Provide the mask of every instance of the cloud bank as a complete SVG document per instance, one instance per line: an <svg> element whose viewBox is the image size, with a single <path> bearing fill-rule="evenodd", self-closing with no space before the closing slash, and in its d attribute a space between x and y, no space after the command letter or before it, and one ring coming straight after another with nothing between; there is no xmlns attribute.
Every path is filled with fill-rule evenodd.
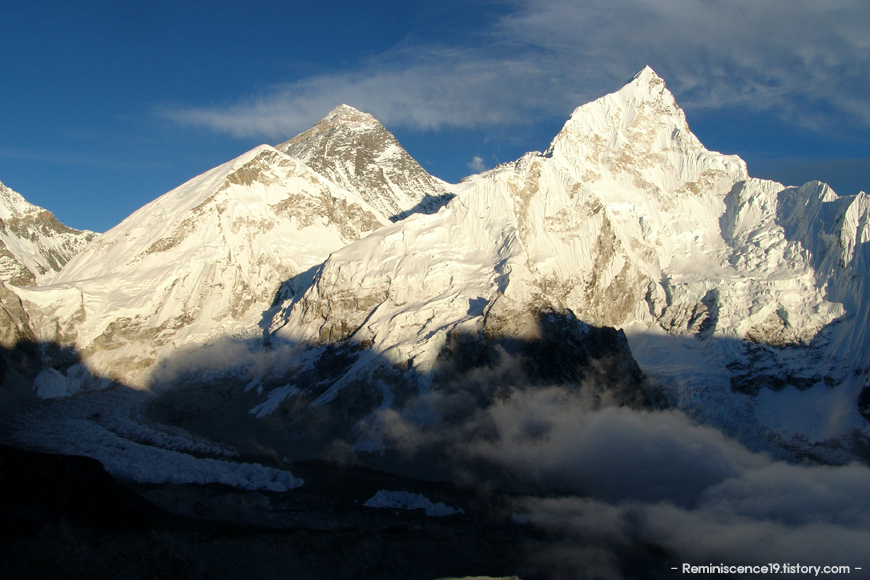
<svg viewBox="0 0 870 580"><path fill-rule="evenodd" d="M668 577L670 566L682 563L742 565L777 563L860 566L867 570L866 547L870 541L870 468L856 463L845 466L793 465L748 450L713 428L695 424L680 412L640 410L613 406L597 407L581 393L562 387L516 389L458 420L420 422L419 407L441 411L454 408L442 392L433 391L403 413L386 412L383 419L392 442L410 454L433 449L446 450L464 476L504 486L519 494L513 504L516 520L553 534L556 539L546 551L531 556L543 562L559 562L568 578L629 578L644 563L641 553L653 551L648 563L662 570L647 570L645 577ZM628 555L638 559L626 565Z"/></svg>
<svg viewBox="0 0 870 580"><path fill-rule="evenodd" d="M665 79L683 107L690 109L741 107L771 112L785 121L818 130L870 126L870 104L865 97L870 87L870 38L865 32L870 21L870 5L860 0L732 0L590 0L580 3L570 0L522 0L463 45L442 46L436 42L410 42L368 59L352 71L334 71L285 83L237 103L224 106L179 108L162 112L178 122L243 137L284 138L305 129L342 101L371 113L389 126L426 130L532 123L545 117L565 117L573 108L618 88L647 63Z"/></svg>

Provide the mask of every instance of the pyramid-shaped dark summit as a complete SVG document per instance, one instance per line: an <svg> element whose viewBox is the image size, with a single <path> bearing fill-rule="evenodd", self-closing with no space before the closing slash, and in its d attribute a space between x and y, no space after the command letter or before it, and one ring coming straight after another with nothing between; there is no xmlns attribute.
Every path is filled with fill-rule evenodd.
<svg viewBox="0 0 870 580"><path fill-rule="evenodd" d="M346 105L340 105L310 129L276 147L281 151L304 162L345 189L359 193L368 203L394 221L415 213L433 213L450 198L447 184L427 173L402 147L393 135L373 116Z"/></svg>

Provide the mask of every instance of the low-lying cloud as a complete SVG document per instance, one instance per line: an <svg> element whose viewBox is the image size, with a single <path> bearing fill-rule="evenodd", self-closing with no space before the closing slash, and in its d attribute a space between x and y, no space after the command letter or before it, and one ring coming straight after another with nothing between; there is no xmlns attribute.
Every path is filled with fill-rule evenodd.
<svg viewBox="0 0 870 580"><path fill-rule="evenodd" d="M409 454L433 448L444 449L464 476L489 479L524 496L514 502L515 518L563 538L538 557L561 561L569 577L620 577L625 570L624 556L652 546L660 551L658 561L744 565L770 562L862 566L870 536L870 468L864 465L829 466L789 464L749 450L711 427L696 424L680 412L644 410L596 405L586 395L563 387L514 389L488 405L453 421L434 421L419 409L450 409L449 396L433 391L402 413L390 411L381 416L392 443Z"/></svg>
<svg viewBox="0 0 870 580"><path fill-rule="evenodd" d="M304 353L309 350L309 346L278 342L266 349L259 341L224 338L202 345L193 345L180 348L154 368L151 375L151 389L159 392L174 388L180 383L194 378L221 377L230 377L239 381L255 379L262 383L271 377L285 374L308 361Z"/></svg>

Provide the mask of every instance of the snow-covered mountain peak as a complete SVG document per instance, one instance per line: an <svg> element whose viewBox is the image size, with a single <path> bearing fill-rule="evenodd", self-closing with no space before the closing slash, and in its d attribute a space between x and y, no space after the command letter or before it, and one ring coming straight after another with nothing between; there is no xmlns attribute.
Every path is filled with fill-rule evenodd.
<svg viewBox="0 0 870 580"><path fill-rule="evenodd" d="M651 68L645 67L622 89L577 108L553 141L546 155L552 157L579 181L600 191L613 193L616 199L622 198L620 192L640 190L658 205L671 206L677 199L705 194L720 198L727 194L733 184L748 177L746 165L740 158L708 151L690 130L685 115L660 77Z"/></svg>
<svg viewBox="0 0 870 580"><path fill-rule="evenodd" d="M654 81L658 80L663 82L663 78L662 80L649 65L645 65L644 68L639 71L633 76L632 81L639 84L647 84Z"/></svg>
<svg viewBox="0 0 870 580"><path fill-rule="evenodd" d="M398 220L412 213L431 213L439 208L447 198L450 186L427 173L402 147L393 135L373 116L346 105L340 105L310 129L277 146L278 150L303 161L316 171L347 190L358 193L372 206L391 219Z"/></svg>
<svg viewBox="0 0 870 580"><path fill-rule="evenodd" d="M321 122L326 122L339 123L352 126L363 127L367 126L374 128L381 125L379 121L372 115L361 111L347 104L341 104L328 113Z"/></svg>
<svg viewBox="0 0 870 580"><path fill-rule="evenodd" d="M654 100L669 96L672 100L674 98L666 88L666 82L649 66L647 65L635 74L630 82L625 85L621 91L628 92L634 92L642 97Z"/></svg>
<svg viewBox="0 0 870 580"><path fill-rule="evenodd" d="M650 67L646 67L635 75L630 81L619 90L576 108L560 134L573 133L575 129L585 128L600 132L605 129L614 129L627 130L646 119L638 119L639 114L652 118L652 113L656 114L654 119L660 123L670 123L681 129L688 129L685 116L664 82Z"/></svg>
<svg viewBox="0 0 870 580"><path fill-rule="evenodd" d="M0 183L0 281L22 286L30 286L46 283L76 254L82 250L96 235L92 232L72 229L59 222L51 212L29 203L23 196Z"/></svg>
<svg viewBox="0 0 870 580"><path fill-rule="evenodd" d="M37 213L40 209L26 201L21 195L1 183L0 184L0 220L6 221L13 217L18 217L24 215Z"/></svg>

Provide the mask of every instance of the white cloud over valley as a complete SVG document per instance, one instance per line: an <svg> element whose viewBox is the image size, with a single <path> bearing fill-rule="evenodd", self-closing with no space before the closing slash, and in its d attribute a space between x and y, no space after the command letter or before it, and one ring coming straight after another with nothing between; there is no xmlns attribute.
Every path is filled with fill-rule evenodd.
<svg viewBox="0 0 870 580"><path fill-rule="evenodd" d="M466 477L495 477L498 485L509 485L528 495L514 500L515 520L555 533L561 539L535 557L561 563L567 578L620 578L625 554L638 554L644 546L657 546L682 563L748 565L782 562L824 565L868 566L863 559L870 537L870 468L862 464L831 466L787 463L747 449L714 428L696 424L678 411L652 411L610 406L596 408L587 396L562 387L519 389L470 414L460 424L416 423L412 405L404 416L392 410L382 416L393 443L412 454L428 448L447 450ZM450 397L434 391L417 402L421 407L451 410ZM649 570L649 577L662 577L667 570Z"/></svg>

